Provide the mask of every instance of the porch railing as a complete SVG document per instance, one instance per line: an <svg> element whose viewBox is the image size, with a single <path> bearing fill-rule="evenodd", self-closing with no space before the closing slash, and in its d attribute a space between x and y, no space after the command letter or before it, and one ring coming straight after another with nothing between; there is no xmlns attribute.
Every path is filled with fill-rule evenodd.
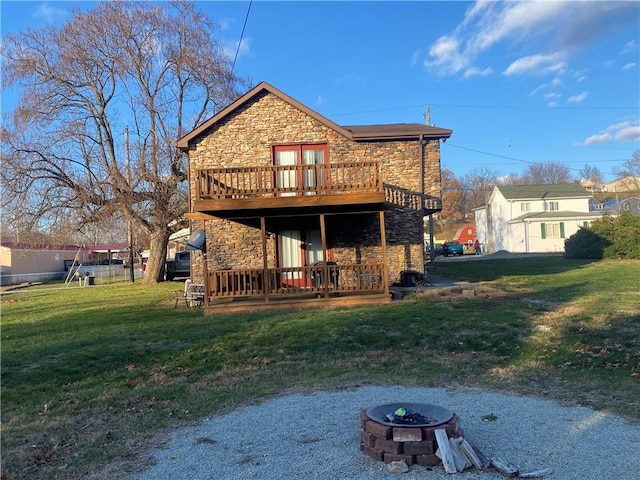
<svg viewBox="0 0 640 480"><path fill-rule="evenodd" d="M384 290L383 277L383 264L356 264L334 265L330 264L287 268L249 269L214 270L208 272L207 297L211 302L219 298L236 297L244 297L295 296L314 294L323 295L353 292L379 292Z"/></svg>
<svg viewBox="0 0 640 480"><path fill-rule="evenodd" d="M201 169L196 171L196 195L199 200L218 199L225 199L329 194L383 192L383 186L380 173L380 163L376 161L357 161L332 164L326 164L263 166Z"/></svg>

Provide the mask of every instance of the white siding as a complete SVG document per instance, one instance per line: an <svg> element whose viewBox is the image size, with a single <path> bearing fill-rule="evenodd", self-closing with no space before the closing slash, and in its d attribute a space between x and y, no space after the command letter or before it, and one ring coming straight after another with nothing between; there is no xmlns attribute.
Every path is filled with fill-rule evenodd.
<svg viewBox="0 0 640 480"><path fill-rule="evenodd" d="M508 201L496 186L487 203L487 207L476 211L476 225L478 233L478 238L486 238L484 250L489 253L501 250L505 250L515 253L564 253L564 241L575 233L584 225L585 221L590 223L593 219L589 214L589 198L518 199ZM520 221L513 220L528 215L535 215L549 212L552 216L547 219L539 218ZM563 218L555 216L560 212L573 212L568 216ZM548 234L542 239L542 224L544 224ZM562 232L559 230L562 222Z"/></svg>

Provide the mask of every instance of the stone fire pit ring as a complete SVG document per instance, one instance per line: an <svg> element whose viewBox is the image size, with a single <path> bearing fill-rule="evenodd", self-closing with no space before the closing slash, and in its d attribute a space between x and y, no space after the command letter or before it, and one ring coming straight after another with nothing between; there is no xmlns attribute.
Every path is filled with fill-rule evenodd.
<svg viewBox="0 0 640 480"><path fill-rule="evenodd" d="M407 402L386 404L363 409L361 415L360 447L364 454L375 460L390 463L396 461L403 461L409 466L416 464L423 466L433 466L442 465L442 461L436 454L438 447L436 436L436 430L443 430L446 434L445 438L455 438L464 436L458 415L449 411L445 408L434 405ZM429 422L413 424L400 424L389 419L387 415L392 416L399 409L404 409L408 412L418 413L426 418Z"/></svg>

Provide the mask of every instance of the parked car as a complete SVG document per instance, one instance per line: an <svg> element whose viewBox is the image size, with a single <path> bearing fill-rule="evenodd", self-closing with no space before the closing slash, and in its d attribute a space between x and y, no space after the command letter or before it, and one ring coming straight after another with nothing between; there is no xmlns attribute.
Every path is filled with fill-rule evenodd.
<svg viewBox="0 0 640 480"><path fill-rule="evenodd" d="M457 241L452 241L443 243L443 255L446 257L450 255L454 256L457 255L463 255L464 253L463 245Z"/></svg>
<svg viewBox="0 0 640 480"><path fill-rule="evenodd" d="M438 242L435 246L434 254L435 256L442 255L443 255L443 245L439 243ZM431 253L431 247L429 246L428 245L425 251L425 255L426 257L430 257Z"/></svg>
<svg viewBox="0 0 640 480"><path fill-rule="evenodd" d="M173 260L167 260L165 263L165 280L170 281L177 277L190 277L190 269L191 251L182 251L180 252L176 252L175 256Z"/></svg>

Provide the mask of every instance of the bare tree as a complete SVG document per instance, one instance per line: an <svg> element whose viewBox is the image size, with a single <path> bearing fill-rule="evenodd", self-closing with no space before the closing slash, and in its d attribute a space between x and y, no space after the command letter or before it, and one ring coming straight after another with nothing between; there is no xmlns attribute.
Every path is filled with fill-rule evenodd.
<svg viewBox="0 0 640 480"><path fill-rule="evenodd" d="M569 168L558 162L549 162L529 165L521 177L521 182L525 184L551 184L572 183L574 180L570 172Z"/></svg>
<svg viewBox="0 0 640 480"><path fill-rule="evenodd" d="M624 187L629 191L633 191L640 192L640 150L636 150L633 154L631 158L624 161L620 168L614 168L614 172L622 181L623 179Z"/></svg>
<svg viewBox="0 0 640 480"><path fill-rule="evenodd" d="M115 215L129 220L148 236L151 248L144 281L154 283L163 279L164 262L171 224L187 210L185 158L173 145L177 139L237 97L236 86L242 83L230 70L231 63L214 37L214 24L189 2L159 3L101 2L92 10L84 12L76 10L72 19L60 28L48 27L7 36L3 48L3 71L6 87L17 87L21 94L19 104L3 132L3 194L15 207L25 198L38 199L35 215L42 218L67 210L82 212L81 223L93 222ZM130 132L129 140L125 146L125 131Z"/></svg>
<svg viewBox="0 0 640 480"><path fill-rule="evenodd" d="M463 205L465 214L470 214L473 209L485 204L487 192L490 192L492 188L496 185L496 180L498 176L497 172L486 166L475 168L466 173L460 180L463 190Z"/></svg>
<svg viewBox="0 0 640 480"><path fill-rule="evenodd" d="M581 181L586 182L585 186L592 191L601 191L604 182L602 173L598 167L587 164L580 170Z"/></svg>

